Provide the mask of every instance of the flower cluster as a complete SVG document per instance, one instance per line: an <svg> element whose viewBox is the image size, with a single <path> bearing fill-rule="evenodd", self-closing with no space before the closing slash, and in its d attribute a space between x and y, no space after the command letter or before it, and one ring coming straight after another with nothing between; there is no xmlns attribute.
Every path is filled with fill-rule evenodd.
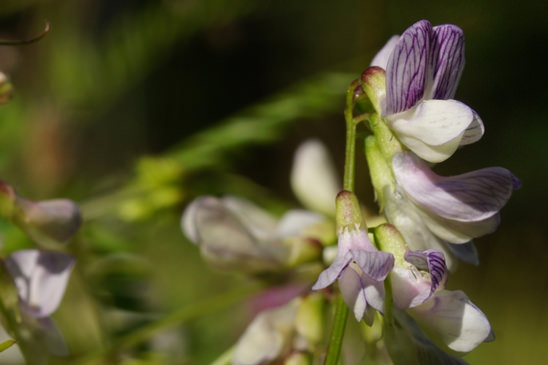
<svg viewBox="0 0 548 365"><path fill-rule="evenodd" d="M384 133L390 134L399 146L388 146L381 138L377 139L379 149L385 160L381 162L368 159L371 165L386 164L385 170L394 178L387 182L373 182L378 194L384 198L381 202L388 220L398 228L411 248L417 250L433 248L443 251L451 269L455 266L454 257L469 262L478 263L477 254L470 240L494 231L499 223L499 211L507 202L513 190L519 188L521 182L509 171L500 167L491 167L455 176L441 177L434 173L428 164L440 162L450 157L458 147L478 141L484 133L483 124L477 113L463 103L450 99L454 96L464 65L464 36L461 29L453 25L443 25L432 27L428 21L422 20L411 26L400 36L394 36L377 55L362 77L364 90L374 102L376 112L380 117L380 123L388 127ZM378 126L372 126L372 130L379 130Z"/></svg>
<svg viewBox="0 0 548 365"><path fill-rule="evenodd" d="M366 336L372 341L382 341L394 363L438 363L463 364L463 360L447 352L466 353L494 337L488 318L462 291L446 289L449 271L455 269L457 259L477 264L479 260L472 239L494 232L500 221L500 211L521 183L509 170L499 167L490 167L454 176L440 176L432 170L433 164L443 162L454 154L459 147L479 141L484 132L484 125L478 114L465 104L453 99L464 65L464 37L461 29L453 25L434 26L423 20L412 25L400 36L394 36L376 56L359 81L352 82L347 95L347 163L345 167L345 190L340 191L326 149L317 141L308 141L297 151L291 178L295 194L309 210L291 210L277 219L243 198L202 196L189 204L182 217L182 228L189 240L199 246L204 259L221 268L255 274L287 272L305 264L318 268L308 288L315 292L307 292L281 306L260 312L237 343L232 361L238 364L257 364L283 360L287 363L308 363L309 359L323 360L317 339L304 341L302 324L297 318L304 299L309 296L333 298L330 286L336 282L342 298L358 322L375 327L379 317L384 336ZM364 120L371 133L365 137L365 152L376 197L384 217L369 219L380 223L369 230L364 217L364 210L353 191L355 127ZM333 248L334 238L328 228L334 216L337 246Z"/></svg>

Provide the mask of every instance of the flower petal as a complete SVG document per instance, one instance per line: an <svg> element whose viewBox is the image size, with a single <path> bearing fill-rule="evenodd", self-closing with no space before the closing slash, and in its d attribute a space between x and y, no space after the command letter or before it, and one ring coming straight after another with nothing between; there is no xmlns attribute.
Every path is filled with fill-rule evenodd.
<svg viewBox="0 0 548 365"><path fill-rule="evenodd" d="M344 300L348 307L352 310L357 321L361 321L364 317L365 313L369 306L382 312L384 309L384 299L385 295L383 283L373 280L365 274L359 272L359 270L352 262L343 272L339 279L339 287ZM367 315L367 320L371 321L372 317Z"/></svg>
<svg viewBox="0 0 548 365"><path fill-rule="evenodd" d="M51 315L58 307L64 294L75 260L70 255L63 253L50 251L28 250L21 250L13 253L6 260L6 266L16 285L23 309L30 315L34 317L45 317Z"/></svg>
<svg viewBox="0 0 548 365"><path fill-rule="evenodd" d="M348 307L351 309L357 321L361 321L367 308L367 297L359 274L354 270L350 268L346 268L340 277L339 282L339 287L343 298Z"/></svg>
<svg viewBox="0 0 548 365"><path fill-rule="evenodd" d="M343 270L345 270L350 263L352 259L350 253L347 253L344 257L338 256L332 264L326 269L321 272L316 282L312 287L312 290L319 290L324 288L330 285L342 275Z"/></svg>
<svg viewBox="0 0 548 365"><path fill-rule="evenodd" d="M469 240L469 242L458 244L447 243L446 245L457 258L465 262L475 265L479 265L479 257L478 252L473 242Z"/></svg>
<svg viewBox="0 0 548 365"><path fill-rule="evenodd" d="M448 273L443 253L439 251L431 249L415 251L407 251L404 255L404 259L419 269L426 270L430 273L431 281L431 295L439 288L444 286L447 281Z"/></svg>
<svg viewBox="0 0 548 365"><path fill-rule="evenodd" d="M434 213L425 210L421 208L416 208L419 209L419 214L422 218L425 225L437 236L450 243L457 244L463 244L470 241L472 239L494 232L500 223L500 214L496 214L493 216L486 219L477 221L465 222L444 218Z"/></svg>
<svg viewBox="0 0 548 365"><path fill-rule="evenodd" d="M464 104L454 100L427 100L421 102L414 108L398 114L387 116L386 121L401 142L422 158L431 162L440 162L451 156L457 149L466 130L474 120L474 111Z"/></svg>
<svg viewBox="0 0 548 365"><path fill-rule="evenodd" d="M341 188L334 164L324 144L314 138L306 141L300 145L296 151L290 176L292 189L299 200L306 208L330 216L334 215L335 209L335 198Z"/></svg>
<svg viewBox="0 0 548 365"><path fill-rule="evenodd" d="M425 162L409 153L399 153L393 158L392 165L397 182L413 200L428 210L442 217L462 222L478 222L496 215L508 200L513 190L520 186L519 180L509 171L500 167L490 167L455 176L447 177L438 176L429 168Z"/></svg>
<svg viewBox="0 0 548 365"><path fill-rule="evenodd" d="M443 290L437 292L433 297L423 304L417 307L409 309L409 312L426 331L432 333L434 338L440 338L451 350L462 352L468 352L472 350L482 342L489 338L491 333L491 327L487 318L468 298L464 292L460 291L451 291Z"/></svg>
<svg viewBox="0 0 548 365"><path fill-rule="evenodd" d="M222 203L254 236L261 240L270 238L275 231L277 224L277 220L269 213L248 200L240 197L232 196L226 196L221 199Z"/></svg>
<svg viewBox="0 0 548 365"><path fill-rule="evenodd" d="M393 312L394 321L385 325L383 333L388 351L392 360L396 364L409 364L432 365L440 364L447 365L464 365L468 363L457 356L450 355L440 349L428 338L417 324L406 312L396 308Z"/></svg>
<svg viewBox="0 0 548 365"><path fill-rule="evenodd" d="M449 24L433 27L434 34L434 38L432 54L433 68L433 83L431 91L432 95L424 98L431 99L453 99L459 80L463 70L465 61L464 54L464 35L462 30L457 26Z"/></svg>
<svg viewBox="0 0 548 365"><path fill-rule="evenodd" d="M384 281L394 266L394 256L390 253L379 251L369 251L354 249L350 250L353 259L365 275L376 281Z"/></svg>
<svg viewBox="0 0 548 365"><path fill-rule="evenodd" d="M404 238L408 247L413 250L435 249L442 252L446 259L446 264L450 271L455 269L456 263L450 251L443 240L433 234L432 232L424 222L423 215L418 206L408 199L405 192L393 192L388 188L383 192L386 198L385 213L388 221L398 229Z"/></svg>
<svg viewBox="0 0 548 365"><path fill-rule="evenodd" d="M386 70L389 58L393 51L400 37L399 35L393 35L387 42L380 51L378 51L371 62L370 67L377 66L382 68Z"/></svg>
<svg viewBox="0 0 548 365"><path fill-rule="evenodd" d="M463 135L460 141L460 146L467 145L471 144L477 141L483 136L485 129L481 119L477 113L473 111L474 117L472 123L468 126Z"/></svg>
<svg viewBox="0 0 548 365"><path fill-rule="evenodd" d="M288 251L280 244L273 242L275 226L270 227L266 213L261 211L257 207L242 199L232 198L219 199L209 196L199 198L189 206L183 215L182 222L183 229L189 238L199 245L203 257L212 264L222 269L233 269L257 272L279 268L287 258ZM256 212L257 216L246 216ZM258 223L253 226L248 226L254 222ZM260 217L261 212L266 217ZM245 211L245 207L249 208L249 211Z"/></svg>
<svg viewBox="0 0 548 365"><path fill-rule="evenodd" d="M393 297L396 307L403 309L416 306L421 304L431 296L431 282L422 276L416 270L395 266L390 274Z"/></svg>
<svg viewBox="0 0 548 365"><path fill-rule="evenodd" d="M317 213L305 210L290 210L284 214L279 221L276 230L276 237L281 238L285 238L295 236L299 236L306 228L326 220L323 216Z"/></svg>
<svg viewBox="0 0 548 365"><path fill-rule="evenodd" d="M386 68L386 87L387 85L386 115L398 113L408 109L414 105L423 97L425 86L425 81L428 64L429 53L431 45L432 27L430 23L425 20L421 20L410 27L402 34L389 58Z"/></svg>
<svg viewBox="0 0 548 365"><path fill-rule="evenodd" d="M19 216L16 222L33 240L42 245L47 246L55 246L56 243L63 243L69 240L76 232L79 228L82 222L82 217L78 205L72 201L67 199L57 199L35 202L17 196L16 201Z"/></svg>
<svg viewBox="0 0 548 365"><path fill-rule="evenodd" d="M234 354L231 362L236 365L250 365L268 363L279 358L289 349L293 335L293 327L298 308L298 300L294 300L281 307L264 311L255 317L235 346Z"/></svg>

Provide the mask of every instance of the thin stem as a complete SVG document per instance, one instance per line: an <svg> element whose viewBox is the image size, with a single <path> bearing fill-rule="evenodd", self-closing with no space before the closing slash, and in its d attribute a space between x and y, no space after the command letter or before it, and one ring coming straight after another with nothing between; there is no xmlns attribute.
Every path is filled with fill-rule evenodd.
<svg viewBox="0 0 548 365"><path fill-rule="evenodd" d="M41 33L29 39L23 40L0 40L0 46L7 46L26 45L31 44L36 42L43 38L50 30L50 23L46 22L45 26Z"/></svg>
<svg viewBox="0 0 548 365"><path fill-rule="evenodd" d="M353 117L354 101L355 90L359 85L359 81L357 80L353 81L347 90L346 99L346 106L344 114L346 123L346 141L345 162L343 186L345 190L352 191L354 190L355 142L356 144L356 124Z"/></svg>
<svg viewBox="0 0 548 365"><path fill-rule="evenodd" d="M346 323L349 311L340 293L337 297L333 327L329 345L325 361L325 365L337 365L339 361Z"/></svg>
<svg viewBox="0 0 548 365"><path fill-rule="evenodd" d="M345 162L343 186L345 190L354 191L355 152L356 136L356 126L361 120L355 121L353 116L356 89L360 86L359 81L356 80L352 82L347 90L346 99L346 106L344 114L346 125L346 139ZM330 365L336 365L339 361L346 324L349 311L340 293L337 296L335 307L335 312L331 337L326 356L325 364Z"/></svg>

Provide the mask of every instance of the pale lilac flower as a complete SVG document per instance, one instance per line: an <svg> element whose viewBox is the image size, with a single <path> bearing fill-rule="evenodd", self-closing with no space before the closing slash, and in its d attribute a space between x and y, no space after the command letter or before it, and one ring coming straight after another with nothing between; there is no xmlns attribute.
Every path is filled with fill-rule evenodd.
<svg viewBox="0 0 548 365"><path fill-rule="evenodd" d="M433 27L427 20L421 20L410 27L399 37L395 35L375 57L371 65L383 68L386 72L386 93L378 96L382 117L403 144L422 158L431 162L440 162L450 157L459 146L472 143L480 139L484 131L482 121L474 111L463 103L452 99L455 93L464 65L464 36L462 30L455 25L447 24Z"/></svg>
<svg viewBox="0 0 548 365"><path fill-rule="evenodd" d="M302 210L290 210L279 220L247 200L235 197L228 197L218 198L210 196L204 196L196 199L188 205L183 214L181 224L183 231L191 242L199 246L205 260L222 269L235 270L250 272L260 272L276 270L286 267L291 261L300 259L292 256L298 244L309 245L314 252L319 256L321 248L316 243L307 241L299 242L294 245L285 245L286 240L303 235L306 228L322 222L326 219L318 213Z"/></svg>
<svg viewBox="0 0 548 365"><path fill-rule="evenodd" d="M7 269L15 283L18 293L20 306L24 313L32 317L39 318L49 317L58 307L64 294L75 261L70 255L59 252L34 250L22 250L14 252L4 261Z"/></svg>
<svg viewBox="0 0 548 365"><path fill-rule="evenodd" d="M337 197L338 250L336 259L330 266L321 273L317 281L311 289L316 290L323 289L337 280L344 300L348 306L353 312L356 319L360 321L366 316L366 321L371 324L373 312L369 308L373 308L379 311L384 311L384 298L385 294L383 282L390 272L394 264L394 258L392 254L380 251L371 243L359 212L359 204L353 194L347 191L343 191ZM346 224L340 221L345 220Z"/></svg>
<svg viewBox="0 0 548 365"><path fill-rule="evenodd" d="M76 232L79 228L82 222L82 216L78 205L73 201L66 199L55 199L35 202L27 199L17 194L13 186L0 180L0 190L1 214L11 220L23 230L30 238L43 247L50 248L55 248L62 244L66 243Z"/></svg>
<svg viewBox="0 0 548 365"><path fill-rule="evenodd" d="M445 253L450 269L453 265L451 256L455 255L464 260L473 263L477 261L476 252L469 242L474 238L493 232L499 224L501 208L506 204L513 190L520 187L520 182L509 170L499 167L490 167L455 176L443 177L435 174L425 162L411 153L406 152L395 155L392 161L392 167L396 182L396 192L389 194L386 199L385 212L390 222L396 226L403 236L411 249L418 250L433 248Z"/></svg>
<svg viewBox="0 0 548 365"><path fill-rule="evenodd" d="M391 281L395 306L406 310L424 330L434 338L439 339L452 350L460 352L469 352L483 342L492 340L493 336L490 324L487 318L468 298L464 292L444 290L448 275L443 254L435 250L426 250L422 251L406 251L404 258L411 265L405 266L395 266L391 274Z"/></svg>

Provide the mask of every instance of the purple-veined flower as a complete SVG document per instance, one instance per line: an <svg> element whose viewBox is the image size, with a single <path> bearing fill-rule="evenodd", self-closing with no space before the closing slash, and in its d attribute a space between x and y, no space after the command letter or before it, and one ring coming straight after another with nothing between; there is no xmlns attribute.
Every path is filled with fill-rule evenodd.
<svg viewBox="0 0 548 365"><path fill-rule="evenodd" d="M500 211L507 202L513 190L520 187L520 182L509 170L499 167L490 167L455 176L443 177L435 174L425 162L409 152L403 152L395 155L392 161L392 167L396 182L396 191L386 197L385 211L389 221L396 226L403 236L411 249L418 250L433 248L444 252L450 268L454 267L452 256L456 256L465 261L477 263L476 253L470 241L474 238L493 232L498 226L500 219Z"/></svg>
<svg viewBox="0 0 548 365"><path fill-rule="evenodd" d="M400 36L393 36L375 57L370 65L384 69L386 73L385 89L381 87L376 88L379 113L401 142L420 157L430 162L440 162L450 157L459 146L473 143L482 137L484 129L481 119L472 109L460 102L453 99L464 65L464 36L462 30L455 25L447 24L433 27L427 20L421 20L410 27Z"/></svg>
<svg viewBox="0 0 548 365"><path fill-rule="evenodd" d="M359 322L365 317L366 322L372 324L373 314L372 308L382 312L384 308L384 281L390 272L394 264L394 258L392 254L380 251L371 243L361 216L359 204L356 197L350 191L342 191L337 197L337 224L338 246L337 256L333 263L321 273L317 281L311 289L316 290L323 289L338 280L340 290L344 300Z"/></svg>
<svg viewBox="0 0 548 365"><path fill-rule="evenodd" d="M407 251L404 256L407 266L396 265L391 274L391 279L394 302L399 309L405 309L420 326L424 330L434 338L439 340L452 350L460 352L469 352L483 342L493 339L491 327L487 318L468 298L464 292L445 290L444 288L448 275L443 254L435 250L425 250L421 251Z"/></svg>

